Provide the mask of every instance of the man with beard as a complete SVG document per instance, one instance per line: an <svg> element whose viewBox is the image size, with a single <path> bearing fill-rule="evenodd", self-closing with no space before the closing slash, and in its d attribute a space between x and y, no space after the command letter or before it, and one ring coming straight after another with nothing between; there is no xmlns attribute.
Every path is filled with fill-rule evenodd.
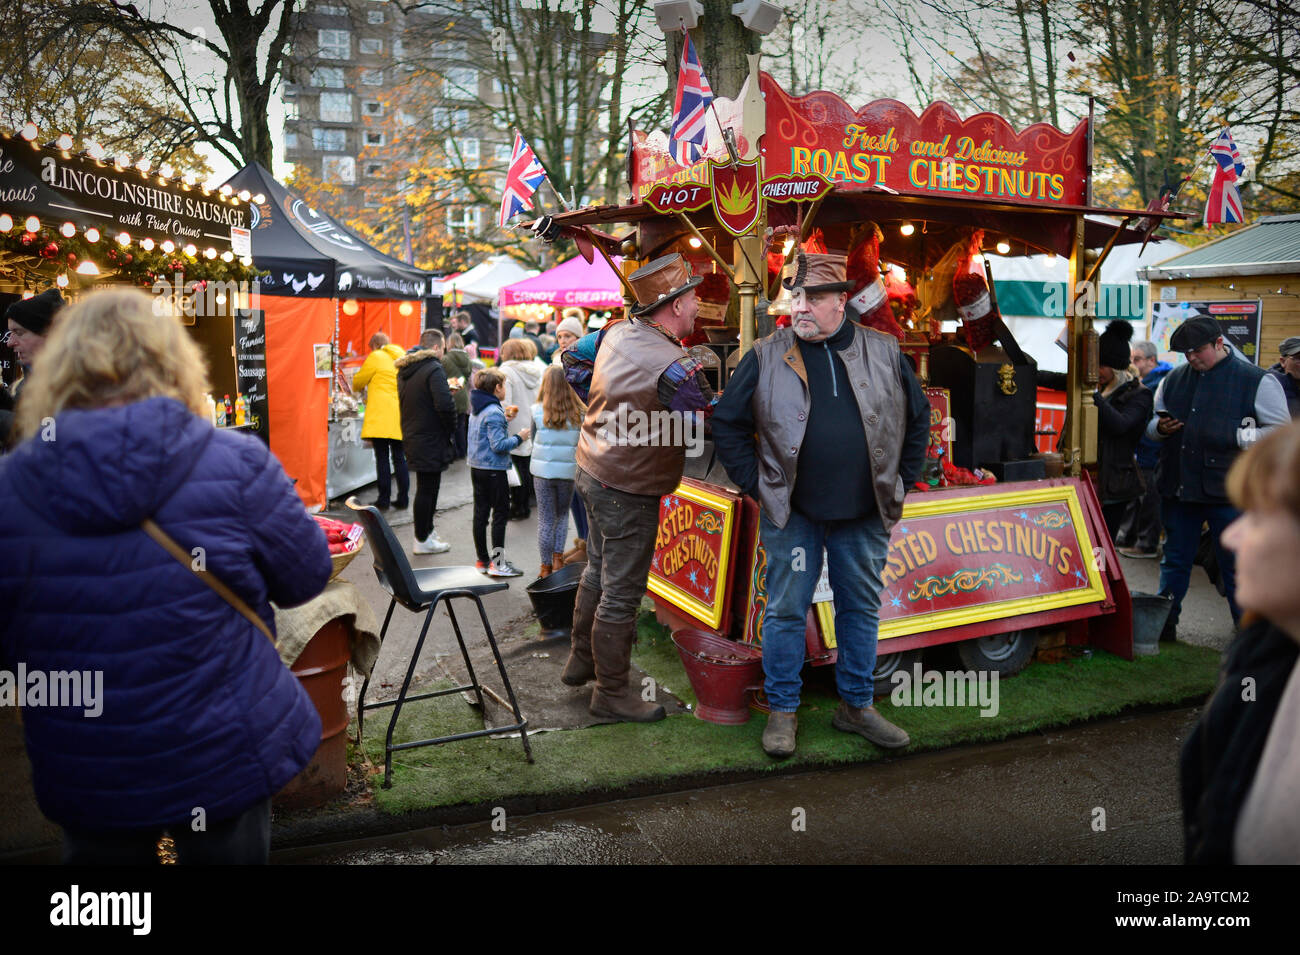
<svg viewBox="0 0 1300 955"><path fill-rule="evenodd" d="M901 516L904 493L921 475L929 436L930 406L895 338L845 320L848 283L845 256L799 252L794 277L784 280L792 295L792 324L757 342L739 364L711 418L715 451L734 483L760 503L760 536L767 556L766 603L761 626L765 689L771 710L761 745L770 756L783 759L794 752L805 645L805 620L819 576L823 547L834 598L837 647L836 682L842 701L831 722L835 728L859 734L879 746L893 749L908 745L909 735L879 714L873 705L881 574L892 528Z"/></svg>

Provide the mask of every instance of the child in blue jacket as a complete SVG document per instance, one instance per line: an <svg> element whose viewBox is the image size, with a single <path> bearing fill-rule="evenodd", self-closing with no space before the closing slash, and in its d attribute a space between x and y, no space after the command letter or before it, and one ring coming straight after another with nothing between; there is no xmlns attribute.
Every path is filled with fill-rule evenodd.
<svg viewBox="0 0 1300 955"><path fill-rule="evenodd" d="M504 555L505 532L509 516L509 487L507 472L512 466L509 452L529 439L532 428L527 428L513 436L507 435L507 420L514 417L518 409L503 409L501 402L505 395L505 374L496 368L488 368L476 373L470 399L471 413L468 436L468 453L474 501L472 529L479 571L494 577L513 577L523 575ZM490 513L491 517L492 549L490 557L485 540Z"/></svg>

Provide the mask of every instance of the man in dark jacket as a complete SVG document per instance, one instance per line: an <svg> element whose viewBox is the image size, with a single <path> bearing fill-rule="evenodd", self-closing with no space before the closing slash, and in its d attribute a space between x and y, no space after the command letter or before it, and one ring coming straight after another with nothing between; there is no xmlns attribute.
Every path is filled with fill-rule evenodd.
<svg viewBox="0 0 1300 955"><path fill-rule="evenodd" d="M1300 335L1284 339L1279 346L1280 360L1267 371L1275 377L1282 386L1292 420L1300 418Z"/></svg>
<svg viewBox="0 0 1300 955"><path fill-rule="evenodd" d="M1128 505L1116 542L1120 553L1131 558L1154 559L1157 555L1162 530L1160 522L1160 499L1155 480L1155 471L1159 455L1160 444L1143 435L1136 450L1137 465L1145 488L1141 496ZM1160 383L1173 366L1167 362L1159 361L1157 347L1151 341L1138 341L1131 346L1130 359L1141 378L1143 386L1154 394Z"/></svg>
<svg viewBox="0 0 1300 955"><path fill-rule="evenodd" d="M55 316L66 303L56 288L51 288L37 295L12 303L6 311L5 338L25 376L16 383L0 404L0 454L7 446L16 414L15 409L32 362L43 346Z"/></svg>
<svg viewBox="0 0 1300 955"><path fill-rule="evenodd" d="M1152 414L1153 396L1128 370L1131 357L1129 343L1133 328L1125 319L1117 319L1110 322L1100 337L1099 360L1099 387L1094 396L1099 421L1098 480L1097 491L1108 532L1114 540L1129 502L1139 499L1144 489L1134 453Z"/></svg>
<svg viewBox="0 0 1300 955"><path fill-rule="evenodd" d="M846 320L848 282L845 256L798 253L796 274L785 283L792 292L793 324L758 341L737 366L712 417L715 452L735 484L760 502L760 537L767 555L766 602L761 625L766 692L772 709L761 742L766 753L779 759L794 753L805 644L805 621L819 575L823 549L834 600L838 658L835 677L842 702L831 721L836 729L859 734L882 748L900 748L911 742L907 733L884 718L873 706L881 575L892 528L901 516L904 492L920 477L929 439L930 406L895 338Z"/></svg>
<svg viewBox="0 0 1300 955"><path fill-rule="evenodd" d="M451 545L437 537L433 524L442 473L455 458L454 438L456 422L455 406L442 364L443 334L430 328L421 334L421 348L398 359L396 363L403 447L409 469L417 475L413 512L415 538L412 552L417 555L445 553Z"/></svg>
<svg viewBox="0 0 1300 955"><path fill-rule="evenodd" d="M1208 316L1196 316L1185 321L1170 337L1171 349L1185 353L1188 362L1174 369L1161 383L1154 398L1155 413L1146 435L1162 441L1157 477L1166 539L1161 565L1160 592L1175 599L1162 639L1175 639L1182 601L1187 591L1203 525L1208 522L1226 597L1235 623L1241 617L1235 598L1235 561L1220 541L1224 529L1240 515L1227 499L1226 475L1238 452L1289 419L1281 385L1261 368L1231 356L1217 322Z"/></svg>

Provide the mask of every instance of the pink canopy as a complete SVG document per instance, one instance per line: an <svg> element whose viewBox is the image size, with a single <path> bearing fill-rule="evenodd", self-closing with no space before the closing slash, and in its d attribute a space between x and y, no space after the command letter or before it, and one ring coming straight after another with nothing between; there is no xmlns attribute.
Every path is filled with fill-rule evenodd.
<svg viewBox="0 0 1300 955"><path fill-rule="evenodd" d="M597 254L591 264L578 256L540 274L504 287L500 291L499 305L503 307L522 304L542 304L557 307L577 306L595 309L619 308L624 302L620 281L603 257ZM621 257L614 257L615 265L621 262Z"/></svg>

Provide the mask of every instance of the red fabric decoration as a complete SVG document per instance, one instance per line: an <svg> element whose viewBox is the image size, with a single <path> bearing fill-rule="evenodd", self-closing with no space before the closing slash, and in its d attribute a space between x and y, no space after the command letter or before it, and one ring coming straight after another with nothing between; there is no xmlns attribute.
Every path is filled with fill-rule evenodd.
<svg viewBox="0 0 1300 955"><path fill-rule="evenodd" d="M972 236L964 263L958 267L954 274L953 284L954 302L961 318L968 346L975 352L992 343L995 324L999 317L993 306L983 265L979 257L983 238L983 230L977 230Z"/></svg>
<svg viewBox="0 0 1300 955"><path fill-rule="evenodd" d="M883 235L874 223L866 223L856 232L847 262L847 278L855 284L850 296L850 303L858 315L860 324L894 335L901 343L904 333L895 316L886 287L880 276L879 255L880 245Z"/></svg>

